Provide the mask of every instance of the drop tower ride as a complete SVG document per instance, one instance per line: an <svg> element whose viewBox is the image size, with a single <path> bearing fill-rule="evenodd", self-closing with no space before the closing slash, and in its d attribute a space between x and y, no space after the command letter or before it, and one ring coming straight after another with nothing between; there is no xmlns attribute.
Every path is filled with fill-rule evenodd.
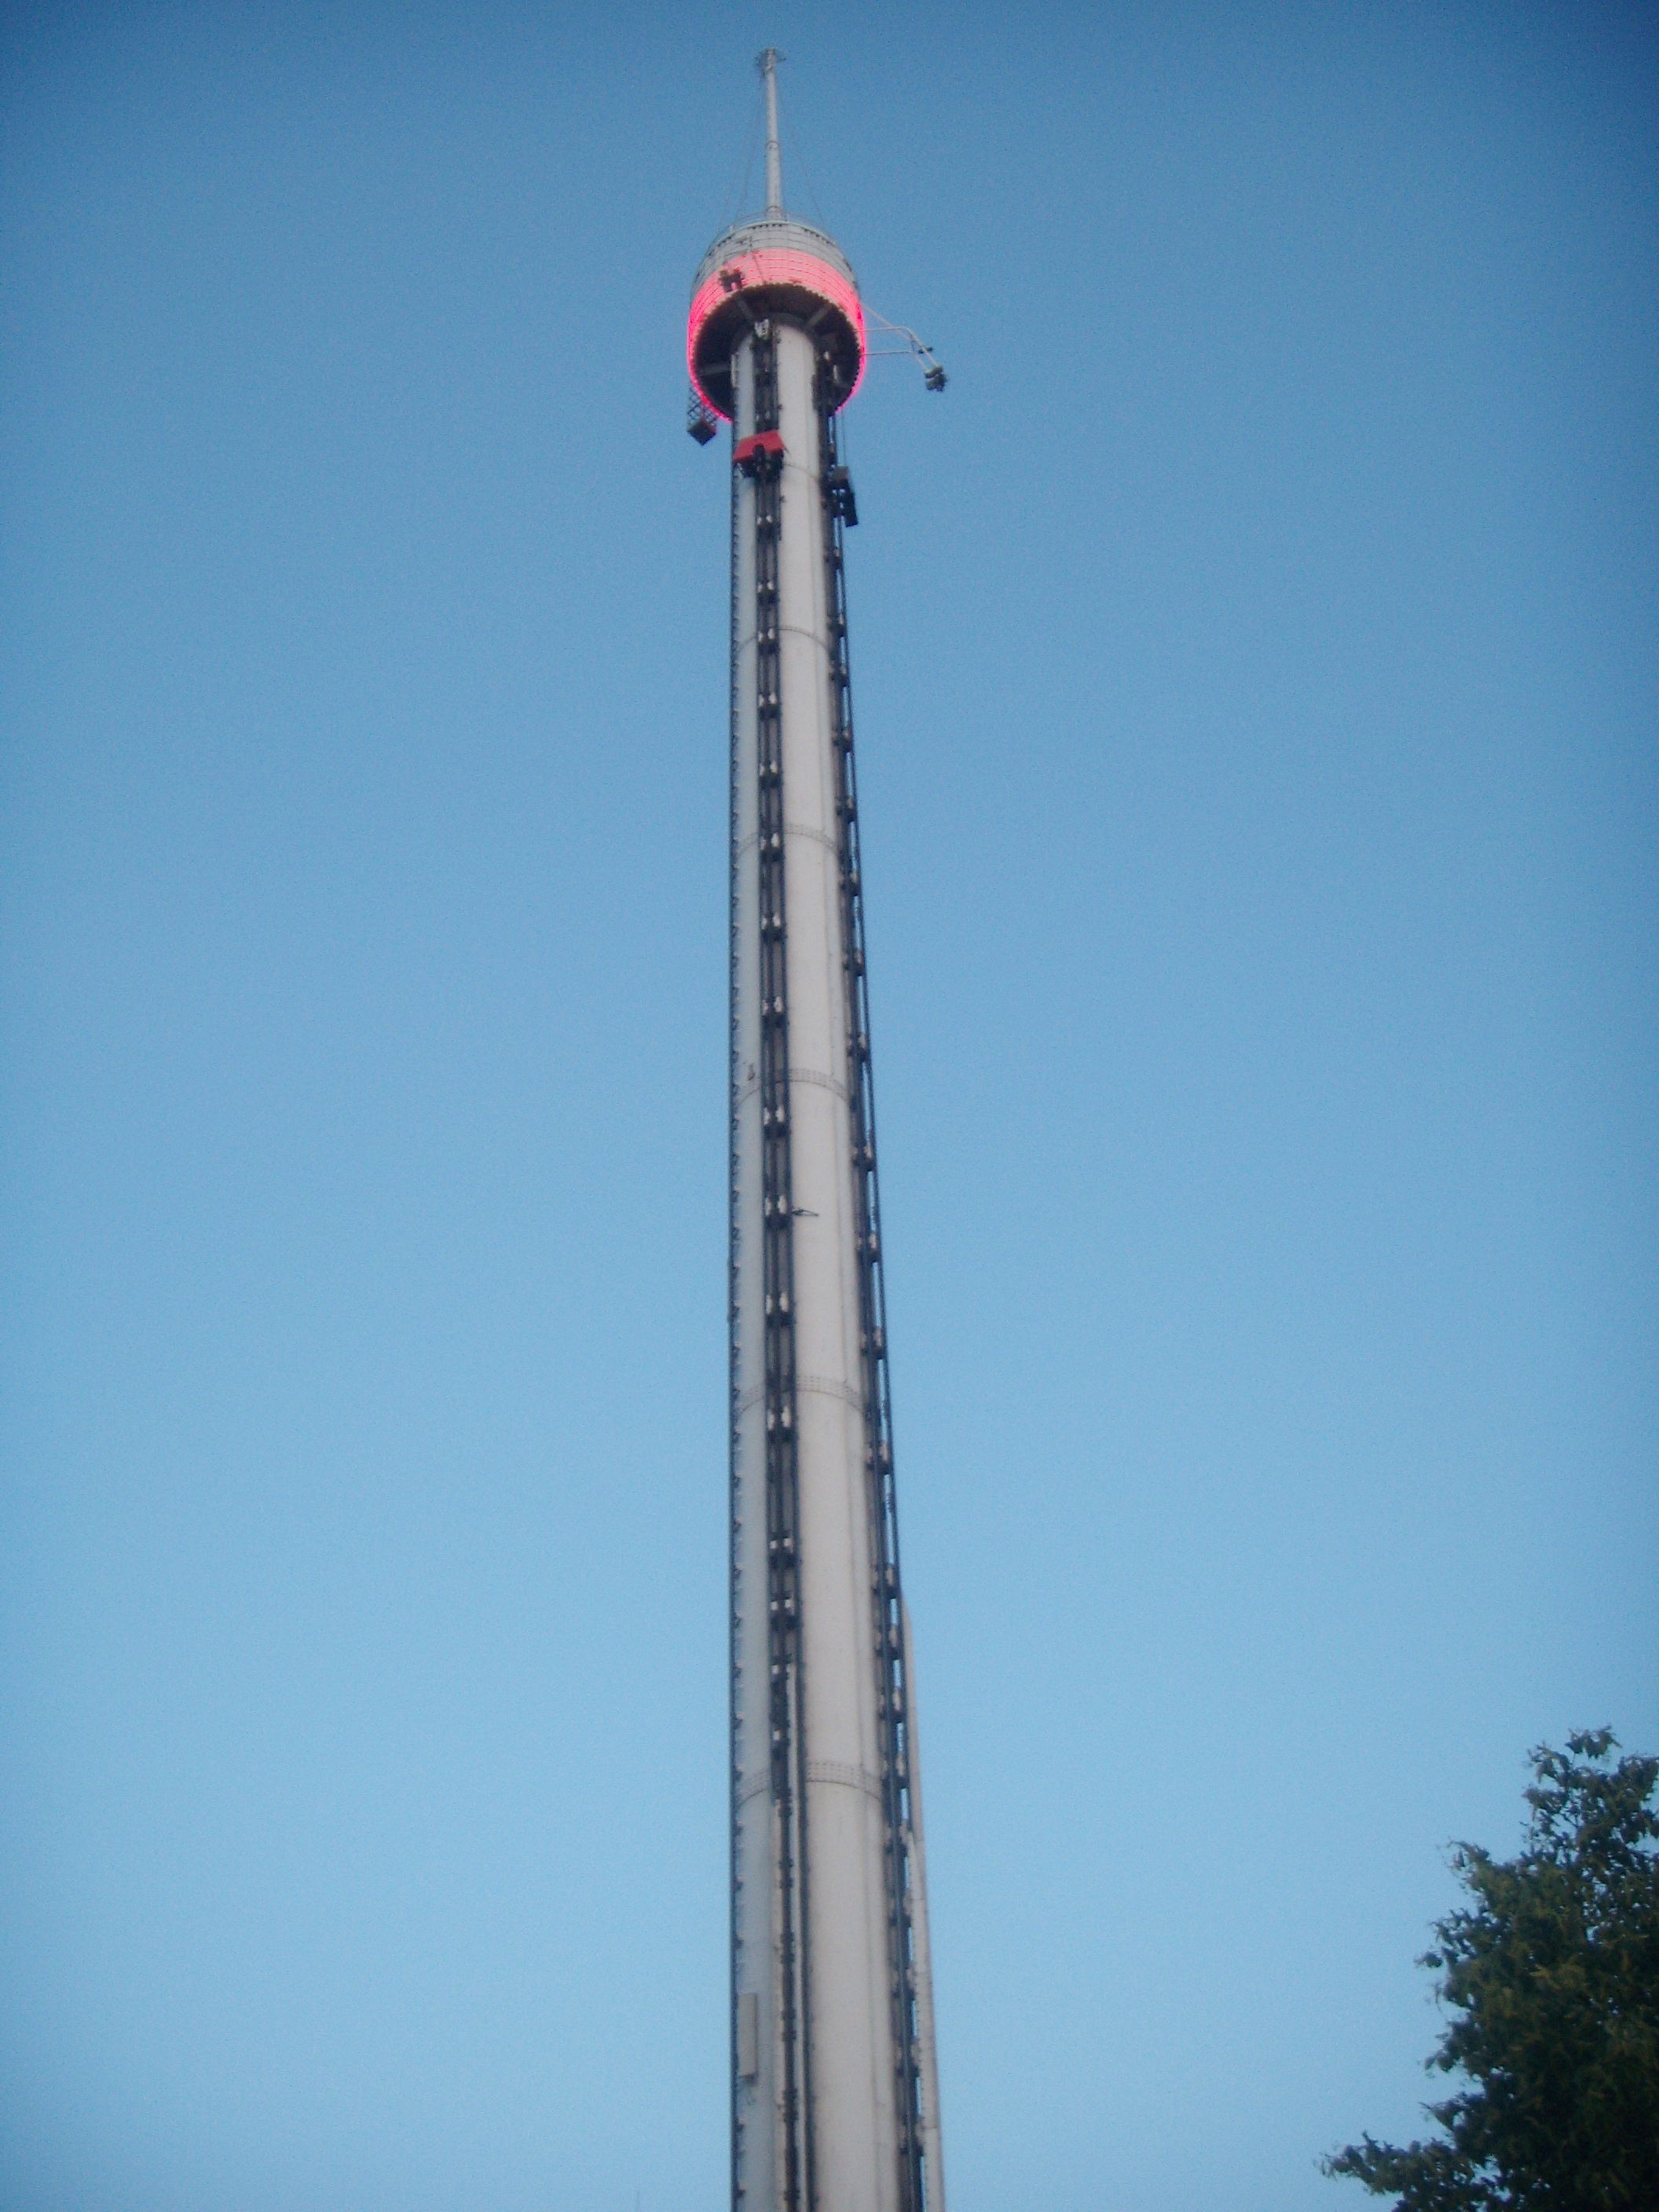
<svg viewBox="0 0 1659 2212"><path fill-rule="evenodd" d="M759 58L766 99L766 210L718 237L696 270L688 331L692 434L707 444L720 418L731 424L731 1174L732 2157L733 2212L945 2212L910 1632L902 1590L895 1497L842 542L857 511L838 448L837 415L860 384L867 355L866 318L851 266L830 237L783 211L774 50Z"/></svg>

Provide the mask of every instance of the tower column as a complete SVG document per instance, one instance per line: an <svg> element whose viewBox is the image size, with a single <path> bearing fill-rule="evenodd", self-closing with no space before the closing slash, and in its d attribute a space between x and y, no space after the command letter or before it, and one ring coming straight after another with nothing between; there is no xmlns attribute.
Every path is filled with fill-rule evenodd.
<svg viewBox="0 0 1659 2212"><path fill-rule="evenodd" d="M902 1607L893 1494L842 557L851 496L836 462L836 414L863 371L863 319L851 272L832 241L783 214L772 122L767 214L716 240L698 274L689 336L695 434L706 442L717 412L732 421L731 1471L732 2201L738 2212L943 2212L908 1621Z"/></svg>
<svg viewBox="0 0 1659 2212"><path fill-rule="evenodd" d="M742 2203L788 2207L790 2136L800 2173L799 2211L906 2212L899 2140L903 2075L893 2040L890 1875L866 1347L863 1343L851 1064L855 1031L845 924L830 590L827 569L815 346L806 331L775 317L742 342L735 380L738 442L754 434L756 392L770 385L780 453L736 478L733 582L734 1328L735 1832L738 2065L739 2169ZM766 1117L787 1115L793 1404L776 1403L768 1387L769 1290ZM794 1683L778 1697L775 1606L790 1602L778 1576L779 1512L765 1499L769 1419L793 1429ZM781 916L769 903L781 878L787 1059L782 1091L768 1097L766 952ZM783 1778L794 1799L782 1818L774 1794L780 1724L797 1732ZM776 602L764 592L764 508L775 511ZM762 749L775 669L778 784ZM766 799L777 790L783 866L769 859ZM756 2034L749 2045L744 2000L752 1991ZM796 2116L787 2109L793 2068L799 2084Z"/></svg>

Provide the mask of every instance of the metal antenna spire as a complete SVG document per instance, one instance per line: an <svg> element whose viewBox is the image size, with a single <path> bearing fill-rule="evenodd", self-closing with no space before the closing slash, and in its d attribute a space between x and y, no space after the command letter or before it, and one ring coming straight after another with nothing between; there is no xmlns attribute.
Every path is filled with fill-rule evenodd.
<svg viewBox="0 0 1659 2212"><path fill-rule="evenodd" d="M776 85L776 68L785 58L774 47L769 46L757 57L756 65L763 76L765 91L766 113L766 216L781 217L783 214L781 151Z"/></svg>

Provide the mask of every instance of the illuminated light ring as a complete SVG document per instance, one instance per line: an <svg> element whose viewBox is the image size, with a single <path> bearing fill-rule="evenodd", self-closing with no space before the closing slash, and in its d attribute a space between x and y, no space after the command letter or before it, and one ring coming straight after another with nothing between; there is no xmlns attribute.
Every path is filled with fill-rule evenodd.
<svg viewBox="0 0 1659 2212"><path fill-rule="evenodd" d="M818 257L790 248L762 248L732 255L699 288L690 305L687 335L687 362L691 382L706 405L724 421L731 416L714 402L698 378L696 363L697 343L712 315L734 295L720 280L722 272L735 269L744 276L743 290L786 286L824 300L841 312L855 333L858 349L858 371L842 405L845 405L860 386L867 360L866 323L857 289L844 276Z"/></svg>

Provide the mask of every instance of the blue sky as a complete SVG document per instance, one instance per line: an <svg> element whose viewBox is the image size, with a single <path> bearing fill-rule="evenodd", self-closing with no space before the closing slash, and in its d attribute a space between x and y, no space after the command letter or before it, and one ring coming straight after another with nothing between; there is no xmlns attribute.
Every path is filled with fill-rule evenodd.
<svg viewBox="0 0 1659 2212"><path fill-rule="evenodd" d="M1449 1838L1517 1836L1525 1751L1603 1720L1654 1750L1656 84L1653 24L1620 6L1141 4L1067 9L14 6L4 12L4 779L6 1356L1 2189L16 2212L713 2212L724 2200L725 465L684 436L683 307L695 260L726 214L752 125L754 50L782 46L793 202L834 229L868 299L937 344L952 374L942 399L880 362L847 419L862 524L848 545L907 1583L919 1638L947 2166L954 2212L1311 2212L1364 2201L1315 2168L1360 2129L1409 2130L1435 2039L1413 1964L1450 1894Z"/></svg>

